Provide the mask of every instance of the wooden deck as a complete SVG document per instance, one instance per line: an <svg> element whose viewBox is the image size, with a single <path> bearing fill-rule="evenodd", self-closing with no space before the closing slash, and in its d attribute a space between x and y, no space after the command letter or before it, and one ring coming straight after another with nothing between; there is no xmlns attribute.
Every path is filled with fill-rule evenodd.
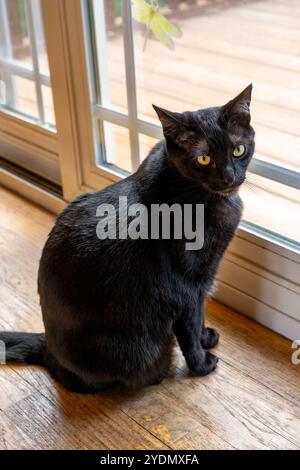
<svg viewBox="0 0 300 470"><path fill-rule="evenodd" d="M252 111L253 121L257 134L257 154L267 160L295 169L300 169L300 121L299 117L300 105L300 4L295 0L287 2L280 0L245 0L241 1L215 0L196 0L192 2L182 2L182 8L169 15L169 9L162 10L172 21L180 26L183 32L182 38L175 40L175 51L170 51L160 43L152 39L148 41L145 52L143 49L143 35L137 23L134 37L137 75L138 107L141 118L156 119L151 103L155 103L168 109L181 111L225 103L251 82L254 84ZM109 76L111 80L111 102L125 111L126 104L125 93L125 76L121 35L110 31L109 36ZM117 153L121 165L131 168L128 161L124 160L124 152ZM148 146L142 145L142 156L146 155Z"/></svg>
<svg viewBox="0 0 300 470"><path fill-rule="evenodd" d="M221 340L216 352L220 358L219 366L213 374L203 378L194 378L189 375L181 353L176 349L173 369L168 379L158 386L153 386L132 395L120 394L109 392L95 396L74 394L65 391L52 380L44 369L31 366L0 366L0 449L236 449L300 449L300 365L296 366L291 363L291 343L272 332L218 304L211 302L208 307L208 324L217 328L221 334ZM43 329L36 287L38 264L42 247L54 220L53 216L0 187L0 243L1 251L0 284L1 307L0 316L0 330L22 330L39 332Z"/></svg>

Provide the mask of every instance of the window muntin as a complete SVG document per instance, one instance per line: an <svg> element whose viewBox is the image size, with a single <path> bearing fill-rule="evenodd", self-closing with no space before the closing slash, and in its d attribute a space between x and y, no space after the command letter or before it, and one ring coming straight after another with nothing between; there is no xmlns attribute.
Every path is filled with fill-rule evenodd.
<svg viewBox="0 0 300 470"><path fill-rule="evenodd" d="M55 122L48 62L45 44L40 7L40 0L0 0L0 111L11 112L24 119L29 120L41 126L55 130Z"/></svg>

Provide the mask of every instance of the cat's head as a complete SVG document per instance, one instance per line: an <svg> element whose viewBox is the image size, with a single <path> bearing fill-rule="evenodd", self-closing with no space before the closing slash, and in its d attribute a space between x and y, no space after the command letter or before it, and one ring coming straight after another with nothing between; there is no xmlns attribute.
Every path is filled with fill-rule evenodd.
<svg viewBox="0 0 300 470"><path fill-rule="evenodd" d="M246 171L254 151L254 131L250 124L250 108L252 85L250 85L233 99L223 106L203 109L193 112L185 112L181 113L171 112L153 105L161 122L167 146L168 157L183 176L198 183L206 189L223 195L227 195L238 189L245 179Z"/></svg>

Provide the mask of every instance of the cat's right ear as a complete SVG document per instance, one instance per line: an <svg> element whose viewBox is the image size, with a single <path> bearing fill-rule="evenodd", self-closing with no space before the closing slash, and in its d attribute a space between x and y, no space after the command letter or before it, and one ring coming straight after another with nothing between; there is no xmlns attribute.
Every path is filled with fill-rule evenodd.
<svg viewBox="0 0 300 470"><path fill-rule="evenodd" d="M194 136L194 132L187 128L185 124L182 121L182 115L179 113L175 113L166 109L160 108L154 105L152 105L161 123L163 130L164 135L167 140L171 140L180 146L185 147L186 143Z"/></svg>
<svg viewBox="0 0 300 470"><path fill-rule="evenodd" d="M182 127L180 120L180 113L174 113L166 109L160 108L153 103L153 108L157 115L159 120L160 120L165 138L168 139L174 140L177 136L179 132Z"/></svg>

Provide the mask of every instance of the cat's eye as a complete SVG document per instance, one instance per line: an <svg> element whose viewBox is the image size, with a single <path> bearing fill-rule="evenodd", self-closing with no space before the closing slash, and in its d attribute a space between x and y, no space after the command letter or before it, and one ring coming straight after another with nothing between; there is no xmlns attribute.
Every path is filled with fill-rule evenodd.
<svg viewBox="0 0 300 470"><path fill-rule="evenodd" d="M198 156L196 160L199 165L205 166L209 165L210 161L211 161L211 157L208 155L200 155L202 156Z"/></svg>
<svg viewBox="0 0 300 470"><path fill-rule="evenodd" d="M242 157L240 156L244 155L245 151L246 150L244 145L240 144L242 145L240 145L233 150L233 156L237 158Z"/></svg>

